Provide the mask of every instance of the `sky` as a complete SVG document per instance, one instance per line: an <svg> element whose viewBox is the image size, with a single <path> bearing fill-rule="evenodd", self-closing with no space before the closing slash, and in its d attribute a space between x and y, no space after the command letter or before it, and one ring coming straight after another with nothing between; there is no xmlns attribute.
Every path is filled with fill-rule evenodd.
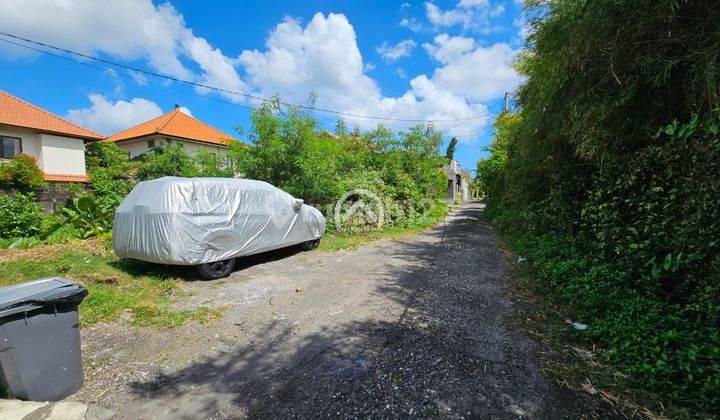
<svg viewBox="0 0 720 420"><path fill-rule="evenodd" d="M177 0L159 3L148 0L3 0L0 4L0 31L144 70L233 92L220 92L152 76L82 58L57 57L0 41L0 89L107 136L172 110L176 103L187 113L245 142L246 136L238 133L237 127L249 128L250 111L261 99L277 95L286 103L305 104L313 94L316 108L363 116L359 117L313 111L320 123L331 132L339 116L352 128L371 129L381 123L399 133L417 123L397 120L430 120L443 134L445 145L452 135L459 139L456 157L464 168L473 169L491 140L491 121L501 109L504 92L512 92L522 80L510 65L523 44L526 29L519 0L465 0L413 2L381 0L333 1L263 1Z"/></svg>

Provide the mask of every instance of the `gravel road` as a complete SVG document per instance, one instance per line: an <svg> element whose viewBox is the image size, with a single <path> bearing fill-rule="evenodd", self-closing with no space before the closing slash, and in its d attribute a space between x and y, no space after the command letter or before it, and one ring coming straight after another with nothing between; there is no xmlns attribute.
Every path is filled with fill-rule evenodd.
<svg viewBox="0 0 720 420"><path fill-rule="evenodd" d="M121 323L92 326L83 330L83 347L87 380L80 392L71 398L116 410L118 418L338 417L567 418L594 416L587 405L540 372L536 359L537 345L512 323L514 305L506 293L505 262L478 203L469 203L454 212L437 228L407 239L377 242L353 251L328 253L286 250L246 259L241 268L228 278L216 281L188 281L182 286L187 295L176 297L178 309L207 305L225 308L223 319L208 326L195 323L172 329L140 328Z"/></svg>

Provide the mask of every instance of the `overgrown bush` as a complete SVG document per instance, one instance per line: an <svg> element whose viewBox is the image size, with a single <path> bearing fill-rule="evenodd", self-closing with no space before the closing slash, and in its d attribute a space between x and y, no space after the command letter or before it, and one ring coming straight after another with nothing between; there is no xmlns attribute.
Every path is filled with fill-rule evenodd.
<svg viewBox="0 0 720 420"><path fill-rule="evenodd" d="M21 154L14 157L7 162L0 165L0 187L16 189L22 191L33 191L41 189L45 186L44 175L37 164L36 160L32 156Z"/></svg>
<svg viewBox="0 0 720 420"><path fill-rule="evenodd" d="M186 153L183 147L178 143L162 143L161 145L143 154L138 160L138 167L137 176L140 181L159 178L165 176L192 177L196 177L200 175L198 167L193 157Z"/></svg>
<svg viewBox="0 0 720 420"><path fill-rule="evenodd" d="M127 153L113 142L93 142L86 147L86 163L91 187L93 191L94 201L102 208L116 208L135 185L134 175L137 170L135 165L129 160Z"/></svg>
<svg viewBox="0 0 720 420"><path fill-rule="evenodd" d="M335 135L324 131L310 115L298 109L283 109L275 102L270 102L252 113L251 146L236 144L230 145L230 155L238 172L249 178L264 180L324 210L327 217L335 202L345 193L355 189L365 189L380 197L386 210L385 221L386 226L411 226L444 205L437 201L444 196L447 181L441 169L445 159L438 154L442 136L433 127L417 126L397 136L382 126L362 134L359 130L348 133L343 122L339 122ZM346 228L352 230L362 230L362 226L350 224ZM332 217L328 217L329 227L334 228Z"/></svg>
<svg viewBox="0 0 720 420"><path fill-rule="evenodd" d="M13 197L5 194L0 195L0 238L8 239L12 238L33 236L37 234L41 231L44 216L42 207L35 202L35 195L32 193L16 193Z"/></svg>
<svg viewBox="0 0 720 420"><path fill-rule="evenodd" d="M626 373L630 384L649 390L674 403L711 412L720 411L720 223L720 119L718 86L720 57L720 12L715 1L639 1L635 2L551 0L530 3L529 13L539 16L517 67L527 79L516 95L518 110L498 116L490 158L478 162L478 174L487 202L487 216L505 233L514 249L528 258L534 280L567 304L578 319L589 324L588 336L608 349L607 360Z"/></svg>
<svg viewBox="0 0 720 420"><path fill-rule="evenodd" d="M203 177L226 177L228 178L233 177L233 170L222 157L217 154L204 150L200 150L195 153L194 157L198 170L198 176Z"/></svg>
<svg viewBox="0 0 720 420"><path fill-rule="evenodd" d="M116 206L110 204L104 203L92 196L84 196L73 200L73 206L63 208L62 212L66 218L64 223L74 227L75 231L79 233L82 238L105 235L111 233Z"/></svg>

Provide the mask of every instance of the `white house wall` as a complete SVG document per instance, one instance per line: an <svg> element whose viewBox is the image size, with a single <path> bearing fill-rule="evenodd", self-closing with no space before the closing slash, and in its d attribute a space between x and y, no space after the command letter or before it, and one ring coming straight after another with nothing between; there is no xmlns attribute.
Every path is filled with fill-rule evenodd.
<svg viewBox="0 0 720 420"><path fill-rule="evenodd" d="M41 143L40 136L36 131L8 126L0 126L0 136L16 137L21 139L22 147L22 153L31 156L36 159L38 165L42 170L43 166L41 148Z"/></svg>
<svg viewBox="0 0 720 420"><path fill-rule="evenodd" d="M50 174L73 175L83 176L86 175L85 164L85 156L84 141L80 139L47 134L40 134L42 146L42 168L45 173Z"/></svg>
<svg viewBox="0 0 720 420"><path fill-rule="evenodd" d="M128 152L130 158L134 158L150 150L148 147L148 140L155 140L155 147L158 147L162 143L167 141L165 137L161 136L151 136L118 142L116 143L119 147ZM224 158L227 154L227 148L222 146L217 146L204 143L195 142L177 139L172 139L171 142L181 144L186 152L190 155L194 155L200 150L205 150L215 154Z"/></svg>
<svg viewBox="0 0 720 420"><path fill-rule="evenodd" d="M147 142L153 137L146 137L146 138L130 140L116 143L119 147L128 152L130 158L134 158L148 151ZM155 138L156 145L160 145L160 138Z"/></svg>

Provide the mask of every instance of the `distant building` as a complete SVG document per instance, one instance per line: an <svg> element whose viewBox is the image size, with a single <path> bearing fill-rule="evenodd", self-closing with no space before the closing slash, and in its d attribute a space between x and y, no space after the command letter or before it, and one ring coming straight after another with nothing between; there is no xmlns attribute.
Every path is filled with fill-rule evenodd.
<svg viewBox="0 0 720 420"><path fill-rule="evenodd" d="M85 161L85 143L102 140L103 136L90 130L79 126L5 92L0 90L0 160L9 159L20 154L32 156L44 174L45 180L53 182L87 182Z"/></svg>
<svg viewBox="0 0 720 420"><path fill-rule="evenodd" d="M107 137L107 141L115 142L119 147L127 151L131 159L167 142L175 142L181 144L190 156L201 150L205 150L227 159L227 144L235 139L225 133L180 111L179 106L176 105L174 110L151 120Z"/></svg>
<svg viewBox="0 0 720 420"><path fill-rule="evenodd" d="M447 175L448 181L446 196L446 198L449 203L453 203L457 201L463 202L470 199L470 176L468 172L460 168L459 163L455 160L453 160L444 167Z"/></svg>

